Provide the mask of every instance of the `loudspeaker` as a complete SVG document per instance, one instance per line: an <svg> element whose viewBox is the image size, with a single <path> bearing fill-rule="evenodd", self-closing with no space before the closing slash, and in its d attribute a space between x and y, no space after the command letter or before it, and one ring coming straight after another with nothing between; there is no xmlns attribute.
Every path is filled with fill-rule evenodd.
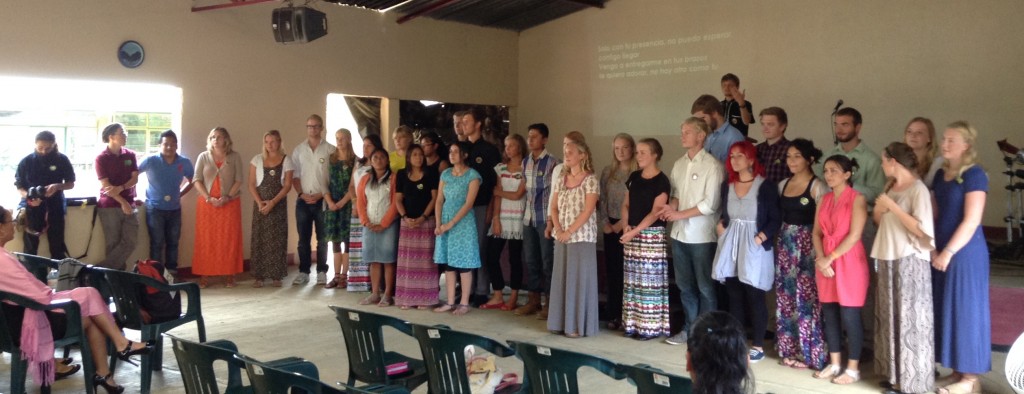
<svg viewBox="0 0 1024 394"><path fill-rule="evenodd" d="M327 22L325 14L312 8L304 7L286 7L273 10L272 19L272 27L275 41L286 44L297 43L303 43L315 40L327 34Z"/></svg>

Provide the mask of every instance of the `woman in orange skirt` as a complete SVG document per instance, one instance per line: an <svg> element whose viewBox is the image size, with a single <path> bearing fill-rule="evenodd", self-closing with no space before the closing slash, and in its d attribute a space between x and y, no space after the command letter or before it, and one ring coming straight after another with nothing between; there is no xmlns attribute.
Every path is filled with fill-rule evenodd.
<svg viewBox="0 0 1024 394"><path fill-rule="evenodd" d="M239 198L243 180L244 167L240 155L232 150L232 143L228 131L222 127L217 127L211 131L208 137L207 151L200 154L196 161L194 185L199 194L196 210L196 224L192 272L201 276L200 288L208 287L208 276L226 276L226 287L235 287L234 275L243 272L241 203Z"/></svg>

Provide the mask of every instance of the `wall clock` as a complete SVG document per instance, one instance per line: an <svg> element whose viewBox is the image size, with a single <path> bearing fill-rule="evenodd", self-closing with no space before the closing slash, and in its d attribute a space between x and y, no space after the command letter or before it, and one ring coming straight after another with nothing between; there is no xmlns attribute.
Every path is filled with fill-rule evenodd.
<svg viewBox="0 0 1024 394"><path fill-rule="evenodd" d="M145 56L144 50L141 44L133 40L129 40L124 42L119 46L117 56L120 63L127 68L137 68L143 63Z"/></svg>

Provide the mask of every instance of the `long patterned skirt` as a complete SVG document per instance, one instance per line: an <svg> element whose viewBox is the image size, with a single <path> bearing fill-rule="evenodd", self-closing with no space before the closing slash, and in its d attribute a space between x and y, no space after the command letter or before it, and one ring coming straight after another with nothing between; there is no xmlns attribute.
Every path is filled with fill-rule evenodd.
<svg viewBox="0 0 1024 394"><path fill-rule="evenodd" d="M287 200L281 200L266 216L259 212L258 204L253 203L252 218L251 251L251 266L254 277L258 279L280 280L287 276L287 258L288 224ZM277 179L265 175L262 183L257 189L263 199L268 200L274 197L282 188L279 182L273 182Z"/></svg>
<svg viewBox="0 0 1024 394"><path fill-rule="evenodd" d="M637 336L645 338L653 338L670 335L669 314L669 294L667 250L664 227L651 227L642 231L624 246L624 259L623 308L622 319L627 336Z"/></svg>
<svg viewBox="0 0 1024 394"><path fill-rule="evenodd" d="M348 285L346 290L352 292L365 292L370 290L369 265L362 260L363 227L357 215L352 215L351 219L349 237L349 262Z"/></svg>
<svg viewBox="0 0 1024 394"><path fill-rule="evenodd" d="M777 323L776 348L782 358L800 359L812 369L818 370L824 367L828 354L825 348L820 306L815 279L815 267L812 237L812 226L783 223L775 246L776 256L775 288L778 306L777 311Z"/></svg>
<svg viewBox="0 0 1024 394"><path fill-rule="evenodd" d="M433 261L433 257L435 242L435 221L431 218L422 223L418 228L410 227L405 220L401 220L397 262L395 295L394 300L396 305L411 307L436 305L439 301L439 278L436 265Z"/></svg>
<svg viewBox="0 0 1024 394"><path fill-rule="evenodd" d="M910 255L895 261L876 260L878 266L875 317L875 369L878 374L888 377L888 381L904 392L931 392L934 385L934 321L930 262Z"/></svg>

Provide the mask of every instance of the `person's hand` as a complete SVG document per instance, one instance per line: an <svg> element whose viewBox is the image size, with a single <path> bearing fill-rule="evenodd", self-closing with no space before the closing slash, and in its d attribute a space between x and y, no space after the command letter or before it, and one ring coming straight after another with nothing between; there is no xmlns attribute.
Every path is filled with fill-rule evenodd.
<svg viewBox="0 0 1024 394"><path fill-rule="evenodd" d="M621 244L626 244L630 242L637 234L636 232L631 229L629 230L624 232L624 233L620 238L619 240Z"/></svg>
<svg viewBox="0 0 1024 394"><path fill-rule="evenodd" d="M105 194L109 196L111 196L119 194L124 190L124 188L120 186L116 186L110 185L112 186L107 186L102 188L101 191Z"/></svg>
<svg viewBox="0 0 1024 394"><path fill-rule="evenodd" d="M322 194L319 193L315 194L303 193L302 197L303 201L307 204L314 204L318 202L322 197Z"/></svg>
<svg viewBox="0 0 1024 394"><path fill-rule="evenodd" d="M605 234L610 234L614 232L613 226L607 223L605 223L602 227L602 232Z"/></svg>
<svg viewBox="0 0 1024 394"><path fill-rule="evenodd" d="M60 186L57 184L51 184L46 187L45 195L46 197L50 197L60 191Z"/></svg>
<svg viewBox="0 0 1024 394"><path fill-rule="evenodd" d="M835 272L833 268L829 267L826 267L823 269L818 270L821 272L824 277L828 278L832 278L835 276Z"/></svg>
<svg viewBox="0 0 1024 394"><path fill-rule="evenodd" d="M745 105L745 89L741 90L737 87L733 87L732 91L732 95L733 99L737 102L738 105L743 106Z"/></svg>
<svg viewBox="0 0 1024 394"><path fill-rule="evenodd" d="M819 271L824 273L826 269L830 269L833 261L829 256L824 256L815 258L815 264Z"/></svg>
<svg viewBox="0 0 1024 394"><path fill-rule="evenodd" d="M417 218L413 219L411 225L415 228L419 228L426 220L426 218L421 216Z"/></svg>
<svg viewBox="0 0 1024 394"><path fill-rule="evenodd" d="M763 232L760 232L755 235L754 240L755 244L759 246L761 246L767 239L766 234L765 236Z"/></svg>
<svg viewBox="0 0 1024 394"><path fill-rule="evenodd" d="M496 237L500 235L502 232L502 226L500 222L500 220L496 220L492 221L492 235L496 236Z"/></svg>
<svg viewBox="0 0 1024 394"><path fill-rule="evenodd" d="M126 215L131 215L133 211L133 206L127 201L125 201L120 203L122 212Z"/></svg>
<svg viewBox="0 0 1024 394"><path fill-rule="evenodd" d="M436 235L442 235L447 232L450 228L446 223L442 223L442 224L436 227L435 232Z"/></svg>
<svg viewBox="0 0 1024 394"><path fill-rule="evenodd" d="M564 244L568 242L570 238L571 234L567 231L562 231L557 233L556 240L559 242Z"/></svg>
<svg viewBox="0 0 1024 394"><path fill-rule="evenodd" d="M717 225L716 223L716 232L718 236L719 237L720 237L724 234L725 230L725 228L721 222L720 221Z"/></svg>
<svg viewBox="0 0 1024 394"><path fill-rule="evenodd" d="M942 251L936 254L933 250L932 267L942 272L946 272L952 256L951 254L945 251Z"/></svg>
<svg viewBox="0 0 1024 394"><path fill-rule="evenodd" d="M876 198L875 205L875 209L877 210L881 209L880 213L885 213L892 210L892 209L895 204L894 200L886 194L881 194Z"/></svg>
<svg viewBox="0 0 1024 394"><path fill-rule="evenodd" d="M265 216L268 215L274 204L272 201L267 200L263 200L258 203L258 210L261 214Z"/></svg>
<svg viewBox="0 0 1024 394"><path fill-rule="evenodd" d="M553 226L551 222L546 222L546 226L545 228L544 235L546 239L552 239L552 236Z"/></svg>

